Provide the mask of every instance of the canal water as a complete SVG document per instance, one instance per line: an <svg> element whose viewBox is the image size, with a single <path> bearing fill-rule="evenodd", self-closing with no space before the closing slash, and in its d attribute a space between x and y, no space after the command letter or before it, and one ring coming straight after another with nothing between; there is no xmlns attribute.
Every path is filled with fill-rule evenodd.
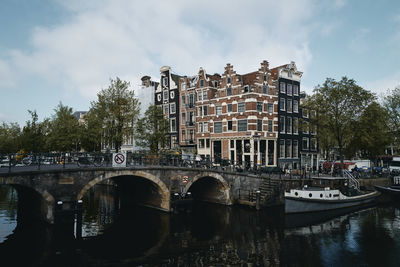
<svg viewBox="0 0 400 267"><path fill-rule="evenodd" d="M125 210L116 210L115 194L112 186L98 185L84 197L82 224L82 238L77 237L77 232L73 225L68 224L55 227L32 222L32 223L17 224L17 193L10 187L0 186L0 266L227 266L400 266L400 205L391 204L367 207L357 210L349 210L344 214L314 214L310 216L284 216L282 208L257 211L241 207L228 207L212 204L194 203L191 209L175 214L168 214L147 208L131 207Z"/></svg>

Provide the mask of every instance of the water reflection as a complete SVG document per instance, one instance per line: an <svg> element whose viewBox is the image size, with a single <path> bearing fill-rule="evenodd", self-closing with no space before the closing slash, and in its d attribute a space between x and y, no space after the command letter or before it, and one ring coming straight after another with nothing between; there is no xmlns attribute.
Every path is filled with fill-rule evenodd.
<svg viewBox="0 0 400 267"><path fill-rule="evenodd" d="M118 196L112 186L98 185L84 197L82 221L82 238L76 239L68 227L51 227L40 225L16 226L17 197L10 188L5 189L1 186L0 211L0 226L2 242L0 246L0 259L9 258L14 266L136 266L238 266L250 264L254 266L333 266L396 266L400 260L400 210L398 205L371 207L356 211L352 210L345 214L329 214L305 216L285 216L281 208L258 211L240 207L231 207L195 202L189 211L172 214L142 207L131 207L120 210Z"/></svg>

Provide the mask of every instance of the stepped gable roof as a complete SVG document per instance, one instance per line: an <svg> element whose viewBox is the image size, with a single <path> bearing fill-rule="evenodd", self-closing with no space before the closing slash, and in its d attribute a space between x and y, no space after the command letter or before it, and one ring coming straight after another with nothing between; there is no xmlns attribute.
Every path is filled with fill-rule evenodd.
<svg viewBox="0 0 400 267"><path fill-rule="evenodd" d="M254 71L256 72L253 72L242 75L241 76L242 81L243 85L250 85L254 84L255 81L257 76L258 71Z"/></svg>
<svg viewBox="0 0 400 267"><path fill-rule="evenodd" d="M271 69L271 74L274 80L275 78L275 81L278 77L279 73L279 69L284 68L286 68L288 64L283 64L285 65L281 65L277 67Z"/></svg>

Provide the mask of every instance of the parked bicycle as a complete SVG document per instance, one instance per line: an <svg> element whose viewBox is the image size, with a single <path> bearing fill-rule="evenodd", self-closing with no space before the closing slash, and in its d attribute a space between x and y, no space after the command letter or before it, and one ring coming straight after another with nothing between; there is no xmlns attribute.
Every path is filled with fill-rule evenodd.
<svg viewBox="0 0 400 267"><path fill-rule="evenodd" d="M103 165L105 161L103 156L92 156L90 157L79 157L77 160L77 164L79 167L94 166L98 167L103 166Z"/></svg>

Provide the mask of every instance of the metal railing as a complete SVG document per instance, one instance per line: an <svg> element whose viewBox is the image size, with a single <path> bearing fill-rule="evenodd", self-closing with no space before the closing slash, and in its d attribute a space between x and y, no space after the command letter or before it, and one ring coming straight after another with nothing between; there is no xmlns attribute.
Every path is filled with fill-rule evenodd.
<svg viewBox="0 0 400 267"><path fill-rule="evenodd" d="M350 187L355 189L359 191L360 189L360 182L355 178L354 177L348 170L343 170L345 177L347 177L349 181L349 185Z"/></svg>

